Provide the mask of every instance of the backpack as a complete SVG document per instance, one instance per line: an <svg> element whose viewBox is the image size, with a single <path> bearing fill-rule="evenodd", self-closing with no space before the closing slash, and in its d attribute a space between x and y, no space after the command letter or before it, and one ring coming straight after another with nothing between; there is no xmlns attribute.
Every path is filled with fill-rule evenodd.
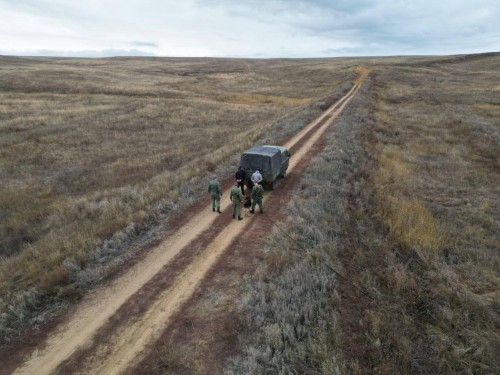
<svg viewBox="0 0 500 375"><path fill-rule="evenodd" d="M248 197L247 196L244 203L244 207L246 208L250 208L251 206L251 199Z"/></svg>

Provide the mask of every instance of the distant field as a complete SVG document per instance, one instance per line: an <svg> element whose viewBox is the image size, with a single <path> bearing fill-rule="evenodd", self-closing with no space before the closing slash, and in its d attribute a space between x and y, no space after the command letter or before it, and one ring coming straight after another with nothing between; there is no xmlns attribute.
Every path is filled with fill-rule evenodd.
<svg viewBox="0 0 500 375"><path fill-rule="evenodd" d="M100 270L75 279L67 269L85 270L90 259L99 264L113 258L110 254L96 255L94 250L118 231L144 230L154 223L158 213L178 204L181 195L198 188L218 166L232 161L234 170L237 155L245 148L264 138L278 141L293 130L294 113L314 117L322 105L349 88L356 76L352 61L311 60L151 59L68 59L0 57L0 297L0 312L15 306L21 309L8 319L26 317L25 307L36 306L43 295L62 296L78 293L84 285L91 285L104 276Z"/></svg>

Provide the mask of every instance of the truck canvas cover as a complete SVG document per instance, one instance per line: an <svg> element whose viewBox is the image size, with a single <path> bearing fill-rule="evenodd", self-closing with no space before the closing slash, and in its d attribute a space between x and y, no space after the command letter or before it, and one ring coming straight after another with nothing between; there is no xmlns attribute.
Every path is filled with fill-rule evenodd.
<svg viewBox="0 0 500 375"><path fill-rule="evenodd" d="M241 166L247 171L254 171L258 169L260 170L262 174L269 174L276 177L280 170L281 166L281 153L279 149L270 147L256 146L249 149L242 154L240 162Z"/></svg>

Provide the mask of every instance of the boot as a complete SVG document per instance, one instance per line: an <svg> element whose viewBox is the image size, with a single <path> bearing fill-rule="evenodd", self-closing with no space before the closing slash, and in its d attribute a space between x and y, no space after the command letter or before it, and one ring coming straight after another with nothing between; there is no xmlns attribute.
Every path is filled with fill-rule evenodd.
<svg viewBox="0 0 500 375"><path fill-rule="evenodd" d="M253 214L256 212L253 210L248 211Z"/></svg>
<svg viewBox="0 0 500 375"><path fill-rule="evenodd" d="M235 219L235 215L232 215L232 218Z"/></svg>
<svg viewBox="0 0 500 375"><path fill-rule="evenodd" d="M260 211L260 214L263 214L263 211Z"/></svg>
<svg viewBox="0 0 500 375"><path fill-rule="evenodd" d="M215 212L215 208L214 207L212 208L213 212Z"/></svg>
<svg viewBox="0 0 500 375"><path fill-rule="evenodd" d="M218 208L217 211L218 213L222 213L220 210L220 208Z"/></svg>
<svg viewBox="0 0 500 375"><path fill-rule="evenodd" d="M242 217L238 217L238 220L243 220Z"/></svg>

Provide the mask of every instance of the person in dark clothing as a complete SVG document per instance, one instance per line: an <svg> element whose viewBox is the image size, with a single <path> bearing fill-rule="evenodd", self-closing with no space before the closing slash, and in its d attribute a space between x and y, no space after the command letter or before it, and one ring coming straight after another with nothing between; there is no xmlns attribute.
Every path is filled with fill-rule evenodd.
<svg viewBox="0 0 500 375"><path fill-rule="evenodd" d="M235 178L237 183L238 183L238 187L242 188L241 189L242 195L245 195L244 187L245 181L245 172L242 166L240 166L238 170L235 174Z"/></svg>

